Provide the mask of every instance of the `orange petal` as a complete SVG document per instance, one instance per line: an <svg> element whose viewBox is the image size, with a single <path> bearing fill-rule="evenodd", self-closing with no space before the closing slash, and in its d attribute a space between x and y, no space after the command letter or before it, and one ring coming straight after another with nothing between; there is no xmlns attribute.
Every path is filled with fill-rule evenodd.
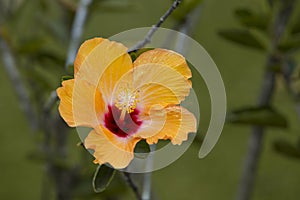
<svg viewBox="0 0 300 200"><path fill-rule="evenodd" d="M78 80L70 79L72 80L62 81L62 87L58 88L57 91L58 96L60 99L59 111L61 115L68 125L72 127L77 126L86 126L93 127L99 124L99 118L103 113L105 105L103 101L102 96L96 88L96 87L83 80Z"/></svg>
<svg viewBox="0 0 300 200"><path fill-rule="evenodd" d="M104 128L99 127L95 129L97 130L92 130L86 138L84 143L86 148L95 150L94 151L95 162L101 164L108 163L112 166L117 169L121 169L127 167L132 159L134 158L134 148L136 144L140 139L131 137L127 138L120 138L116 136L108 130Z"/></svg>
<svg viewBox="0 0 300 200"><path fill-rule="evenodd" d="M191 78L192 75L190 70L186 62L185 58L181 55L175 52L170 50L162 49L157 48L152 50L147 51L142 54L136 59L134 63L134 67L138 67L138 66L151 63L154 64L159 64L165 66L167 66L177 71L178 72L187 79Z"/></svg>
<svg viewBox="0 0 300 200"><path fill-rule="evenodd" d="M161 131L159 132L155 135L146 139L147 143L150 144L157 143L159 139L170 139L173 145L174 144L180 144L184 141L187 140L188 133L192 132L196 132L196 119L193 114L184 108L179 106L175 106L173 107L169 107L165 109L167 116L165 123Z"/></svg>
<svg viewBox="0 0 300 200"><path fill-rule="evenodd" d="M80 67L86 58L92 50L104 40L103 38L94 38L92 39L86 40L80 47L77 54L76 58L74 62L74 76L78 72Z"/></svg>
<svg viewBox="0 0 300 200"><path fill-rule="evenodd" d="M92 41L98 39L94 39L86 42L88 43L83 45L85 49L89 49L83 52L89 54L78 54L79 59L78 63L79 67L77 65L78 70L75 76L75 79L83 79L89 82L93 85L98 85L101 77L110 65L120 64L118 68L110 71L111 72L115 72L110 76L114 76L118 71L116 70L122 70L126 71L128 68L132 68L132 64L128 65L128 58L124 58L129 56L127 53L127 48L123 45L119 43L110 41L106 39L102 39L100 43L96 41ZM84 56L84 59L80 58ZM122 63L123 60L126 63ZM124 67L126 69L121 69ZM108 71L106 74L107 75Z"/></svg>

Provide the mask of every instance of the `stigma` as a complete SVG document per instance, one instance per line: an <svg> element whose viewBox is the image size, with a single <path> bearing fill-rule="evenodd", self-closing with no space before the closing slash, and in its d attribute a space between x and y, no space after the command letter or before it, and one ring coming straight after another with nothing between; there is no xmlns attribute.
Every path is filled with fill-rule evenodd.
<svg viewBox="0 0 300 200"><path fill-rule="evenodd" d="M120 120L123 120L127 112L129 114L133 112L135 109L137 105L138 99L138 91L128 88L121 87L117 92L116 98L115 101L115 106L120 110L121 110Z"/></svg>

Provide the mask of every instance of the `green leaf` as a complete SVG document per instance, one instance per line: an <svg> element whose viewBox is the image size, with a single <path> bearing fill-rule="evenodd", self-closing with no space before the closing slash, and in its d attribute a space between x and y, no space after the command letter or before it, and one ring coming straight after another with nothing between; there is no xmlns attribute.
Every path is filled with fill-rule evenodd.
<svg viewBox="0 0 300 200"><path fill-rule="evenodd" d="M143 48L133 51L129 52L129 53L131 57L132 61L134 61L143 53L150 50L155 49L153 48Z"/></svg>
<svg viewBox="0 0 300 200"><path fill-rule="evenodd" d="M233 111L227 115L227 122L237 124L254 125L265 126L274 127L287 128L288 124L287 120L284 116L274 109L270 107L266 106L262 106L264 107L250 107L237 110Z"/></svg>
<svg viewBox="0 0 300 200"><path fill-rule="evenodd" d="M283 155L291 158L295 158L300 159L300 148L299 148L296 146L295 146L289 142L284 140L276 140L273 144L273 149L277 152Z"/></svg>
<svg viewBox="0 0 300 200"><path fill-rule="evenodd" d="M61 77L61 82L72 79L74 79L74 77L70 75L65 75Z"/></svg>
<svg viewBox="0 0 300 200"><path fill-rule="evenodd" d="M268 27L270 22L271 17L269 15L265 14L255 13L251 10L247 8L242 8L235 10L235 15L241 24L251 28L252 27L262 30L267 30Z"/></svg>
<svg viewBox="0 0 300 200"><path fill-rule="evenodd" d="M299 49L300 49L300 33L299 35L292 37L294 36L289 37L288 39L284 40L280 43L278 47L281 51L286 52L295 51Z"/></svg>
<svg viewBox="0 0 300 200"><path fill-rule="evenodd" d="M116 172L116 170L112 168L105 165L99 165L96 170L94 175L92 184L93 186L94 191L97 193L103 192L109 185L113 178Z"/></svg>
<svg viewBox="0 0 300 200"><path fill-rule="evenodd" d="M96 12L100 10L102 12L110 12L108 13L117 12L131 12L136 9L136 7L135 3L130 0L104 0L100 1L93 1L90 7L92 11L96 11Z"/></svg>
<svg viewBox="0 0 300 200"><path fill-rule="evenodd" d="M293 25L292 25L291 29L291 33L295 35L296 34L300 34L300 23L299 16Z"/></svg>
<svg viewBox="0 0 300 200"><path fill-rule="evenodd" d="M147 144L146 140L142 140L138 142L135 147L134 152L136 157L142 158L146 158L148 154L150 151L150 147L148 143Z"/></svg>
<svg viewBox="0 0 300 200"><path fill-rule="evenodd" d="M247 30L242 30L230 29L228 30L223 30L218 32L219 35L225 39L238 44L256 49L262 50L266 49L262 42L255 36L254 35L251 31Z"/></svg>
<svg viewBox="0 0 300 200"><path fill-rule="evenodd" d="M36 162L41 163L45 162L47 159L47 157L44 152L35 149L35 150L32 151L28 153L27 157L28 159Z"/></svg>
<svg viewBox="0 0 300 200"><path fill-rule="evenodd" d="M29 55L35 54L37 53L45 46L46 42L44 38L38 37L40 38L33 38L27 39L23 41L21 41L19 46L17 48L18 53L28 56Z"/></svg>
<svg viewBox="0 0 300 200"><path fill-rule="evenodd" d="M137 153L148 153L150 152L150 148L148 142L147 144L146 140L142 140L138 142L135 147L134 152Z"/></svg>

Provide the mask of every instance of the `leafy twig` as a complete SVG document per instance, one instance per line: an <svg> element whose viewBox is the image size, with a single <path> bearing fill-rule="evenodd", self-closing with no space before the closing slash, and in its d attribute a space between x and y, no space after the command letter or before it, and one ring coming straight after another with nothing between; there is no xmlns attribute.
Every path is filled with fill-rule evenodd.
<svg viewBox="0 0 300 200"><path fill-rule="evenodd" d="M275 73L272 69L275 63L280 63L281 59L278 55L278 46L292 12L294 0L286 2L282 1L283 7L278 14L274 25L273 36L271 46L272 44L272 51L267 60L266 66L266 70L262 86L261 93L258 100L258 105L261 106L269 105L271 103L272 97L274 93L275 83ZM264 128L259 126L254 126L252 129L252 133L249 140L247 156L244 162L243 170L241 179L237 194L237 200L249 200L251 196L252 191L257 167L261 151L263 144Z"/></svg>
<svg viewBox="0 0 300 200"><path fill-rule="evenodd" d="M181 0L175 0L170 8L166 11L162 17L160 17L159 21L154 25L152 27L146 35L143 40L142 40L136 44L136 45L129 49L129 51L133 51L139 49L143 47L147 44L150 43L152 38L154 34L157 30L171 14L179 5L181 2Z"/></svg>

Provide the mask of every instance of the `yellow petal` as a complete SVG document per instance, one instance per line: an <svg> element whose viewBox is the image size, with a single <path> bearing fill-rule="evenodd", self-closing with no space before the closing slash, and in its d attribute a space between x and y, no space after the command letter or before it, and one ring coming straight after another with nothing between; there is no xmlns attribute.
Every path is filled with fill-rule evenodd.
<svg viewBox="0 0 300 200"><path fill-rule="evenodd" d="M59 98L60 99L59 110L61 116L64 120L69 126L74 127L75 125L74 119L72 105L73 107L72 100L74 83L74 79L70 79L72 80L63 81L62 83L62 87L59 87L56 91Z"/></svg>
<svg viewBox="0 0 300 200"><path fill-rule="evenodd" d="M144 64L132 69L132 70L122 77L117 86L115 92L114 96L118 96L118 91L122 88L131 88L129 89L138 92L137 99L137 107L143 112L148 112L150 108L154 105L159 105L164 107L170 105L178 104L188 96L190 91L191 86L184 76L175 70L167 66L159 64Z"/></svg>
<svg viewBox="0 0 300 200"><path fill-rule="evenodd" d="M191 78L192 75L190 70L186 62L185 58L181 55L175 52L170 50L162 49L156 48L158 49L149 50L142 54L136 59L134 63L134 67L137 67L142 65L151 63L154 64L159 64L165 66L167 66L175 70L181 74L187 79Z"/></svg>
<svg viewBox="0 0 300 200"><path fill-rule="evenodd" d="M127 72L132 69L133 64L132 63L131 57L127 53L120 56L115 60L106 68L101 77L98 86L102 94L105 101L111 103L113 91L117 83L122 76Z"/></svg>
<svg viewBox="0 0 300 200"><path fill-rule="evenodd" d="M134 148L136 144L140 139L131 137L127 138L120 138L116 136L108 130L104 128L99 127L95 130L92 130L87 137L84 143L86 148L95 150L94 151L95 162L101 164L108 163L112 166L117 169L121 169L127 167L132 159L134 158Z"/></svg>
<svg viewBox="0 0 300 200"><path fill-rule="evenodd" d="M173 107L169 107L165 109L167 116L165 123L161 131L159 132L155 135L146 139L147 143L150 144L157 143L159 139L170 139L173 145L174 144L180 144L188 138L188 133L192 132L196 132L196 123L197 125L196 119L193 114L184 108L179 106L175 106Z"/></svg>
<svg viewBox="0 0 300 200"><path fill-rule="evenodd" d="M166 112L165 112L164 108L158 105L153 105L155 106L152 106L148 113L145 112L140 115L139 118L142 122L141 126L139 128L137 133L132 136L136 137L140 137L145 139L148 138L152 137L159 133L163 128L167 118Z"/></svg>
<svg viewBox="0 0 300 200"><path fill-rule="evenodd" d="M94 38L92 39L86 40L80 47L77 54L76 58L74 62L74 76L78 72L80 67L86 58L92 50L104 40L103 38Z"/></svg>
<svg viewBox="0 0 300 200"><path fill-rule="evenodd" d="M128 57L127 48L123 45L119 43L110 41L106 39L102 39L100 43L90 41L83 46L88 46L83 49L93 49L90 51L83 51L88 53L86 56L84 53L85 59L78 58L83 61L81 62L78 61L80 65L74 79L82 79L87 81L93 85L98 85L101 77L107 68L115 63L121 64L117 70L123 70L122 67L126 66L128 69L127 62L123 65L122 61L127 61L128 59L123 57ZM82 55L80 54L77 56L82 57Z"/></svg>
<svg viewBox="0 0 300 200"><path fill-rule="evenodd" d="M70 79L72 80L62 81L62 87L58 88L57 91L58 96L60 99L59 111L61 115L68 125L72 127L77 126L86 126L93 127L99 124L99 121L104 111L104 106L105 106L103 101L102 96L96 88L96 87L83 80L78 80Z"/></svg>
<svg viewBox="0 0 300 200"><path fill-rule="evenodd" d="M143 108L143 111L147 113L151 108L154 105L160 105L163 107L165 107L171 104L175 105L180 103L182 99L183 98L178 98L174 92L168 88L164 86L159 84L152 83L150 84L146 84L140 87L139 90L140 91L139 96L139 101Z"/></svg>

